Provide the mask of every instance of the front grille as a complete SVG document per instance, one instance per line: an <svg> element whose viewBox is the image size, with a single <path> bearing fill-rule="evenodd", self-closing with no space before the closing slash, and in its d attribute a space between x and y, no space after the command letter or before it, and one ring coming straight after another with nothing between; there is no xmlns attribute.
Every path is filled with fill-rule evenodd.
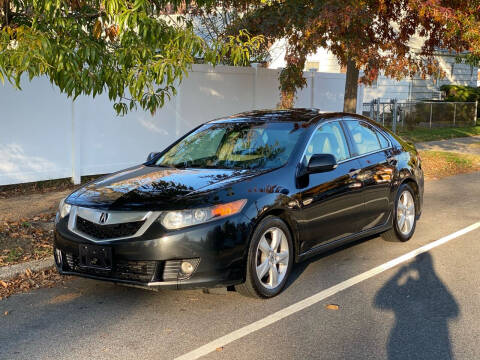
<svg viewBox="0 0 480 360"><path fill-rule="evenodd" d="M92 222L81 217L77 216L76 223L76 229L79 231L96 239L100 239L100 240L124 237L133 236L140 228L144 223L144 221L140 221L123 223L107 225L102 225L96 224Z"/></svg>
<svg viewBox="0 0 480 360"><path fill-rule="evenodd" d="M114 262L112 270L84 267L79 264L78 256L71 253L66 253L66 262L64 265L64 270L76 272L81 274L85 274L103 277L112 279L125 280L147 283L155 280L155 276L157 267L157 261L134 261L118 260Z"/></svg>
<svg viewBox="0 0 480 360"><path fill-rule="evenodd" d="M147 282L152 280L156 270L157 261L121 261L116 264L116 276L122 279L127 280L138 280Z"/></svg>

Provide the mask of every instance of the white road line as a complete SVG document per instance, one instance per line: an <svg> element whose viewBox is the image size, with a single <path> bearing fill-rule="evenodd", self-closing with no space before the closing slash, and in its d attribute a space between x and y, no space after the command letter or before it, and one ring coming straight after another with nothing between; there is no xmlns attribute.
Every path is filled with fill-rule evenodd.
<svg viewBox="0 0 480 360"><path fill-rule="evenodd" d="M432 249L470 232L480 228L480 221L469 226L403 255L358 275L351 278L302 300L257 321L232 332L200 347L190 352L176 358L176 360L192 360L197 359L210 353L223 346L261 329L319 302L337 293L394 267Z"/></svg>

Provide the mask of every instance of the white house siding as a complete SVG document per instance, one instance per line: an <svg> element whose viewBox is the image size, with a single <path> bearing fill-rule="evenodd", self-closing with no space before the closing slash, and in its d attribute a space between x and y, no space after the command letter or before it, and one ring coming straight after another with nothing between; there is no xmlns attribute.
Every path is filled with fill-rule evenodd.
<svg viewBox="0 0 480 360"><path fill-rule="evenodd" d="M341 68L336 57L327 50L323 48L319 48L317 52L307 56L305 70L315 69L316 71L326 73L341 73ZM275 42L270 49L270 54L271 60L268 67L272 69L278 69L286 67L285 57L286 49L285 51L286 43L285 39L282 39Z"/></svg>
<svg viewBox="0 0 480 360"><path fill-rule="evenodd" d="M445 84L452 84L473 86L477 86L477 82L479 78L478 69L465 64L459 64L455 62L455 56L446 51L442 51L437 57L446 75L445 79L423 79L420 77L409 78L398 81L382 76L379 77L375 85L365 87L364 92L364 101L369 102L374 99L380 98L386 100L394 99L401 100L438 98L440 95L440 87ZM305 70L315 69L315 70L326 73L341 73L342 70L335 56L323 48L319 48L317 52L308 56L306 61ZM271 53L272 59L268 67L275 69L285 67L285 40L283 39L278 41L272 46ZM422 40L418 37L412 43L413 48L421 48Z"/></svg>
<svg viewBox="0 0 480 360"><path fill-rule="evenodd" d="M410 96L412 84L410 80L406 79L398 81L384 76L379 76L375 85L369 86L365 86L364 95L364 102L369 102L375 99L379 99L385 100L396 99L400 101L404 100L408 100Z"/></svg>
<svg viewBox="0 0 480 360"><path fill-rule="evenodd" d="M442 85L454 85L477 86L478 68L466 64L456 63L455 56L445 52L436 57L439 62L441 67L445 74L444 78L432 79L434 78L424 79L418 77L412 78L412 88L411 95L412 99L420 99L429 98L433 95L438 94Z"/></svg>

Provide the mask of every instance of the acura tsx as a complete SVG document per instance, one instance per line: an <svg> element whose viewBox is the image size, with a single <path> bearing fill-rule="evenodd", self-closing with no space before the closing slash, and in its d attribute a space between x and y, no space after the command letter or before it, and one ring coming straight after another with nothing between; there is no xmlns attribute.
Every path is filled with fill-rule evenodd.
<svg viewBox="0 0 480 360"><path fill-rule="evenodd" d="M220 287L233 288L244 295L266 298L277 295L284 287L294 264L316 254L363 237L379 234L388 241L407 241L412 237L422 209L424 183L420 157L414 147L381 126L360 115L344 113L321 113L313 108L287 110L253 111L211 121L196 128L162 151L150 154L145 163L95 180L78 189L61 201L55 222L54 243L55 262L60 273L140 286L178 289Z"/></svg>

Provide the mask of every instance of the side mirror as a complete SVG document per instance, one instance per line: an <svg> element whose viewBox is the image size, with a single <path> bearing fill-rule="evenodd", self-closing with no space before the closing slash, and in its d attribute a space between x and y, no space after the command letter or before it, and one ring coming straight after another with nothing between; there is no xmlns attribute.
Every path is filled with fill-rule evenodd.
<svg viewBox="0 0 480 360"><path fill-rule="evenodd" d="M149 162L159 154L158 152L151 152L147 157L147 162Z"/></svg>
<svg viewBox="0 0 480 360"><path fill-rule="evenodd" d="M307 173L317 173L321 172L330 171L336 168L337 164L336 160L334 155L329 154L315 154L311 156L311 157L307 167Z"/></svg>

